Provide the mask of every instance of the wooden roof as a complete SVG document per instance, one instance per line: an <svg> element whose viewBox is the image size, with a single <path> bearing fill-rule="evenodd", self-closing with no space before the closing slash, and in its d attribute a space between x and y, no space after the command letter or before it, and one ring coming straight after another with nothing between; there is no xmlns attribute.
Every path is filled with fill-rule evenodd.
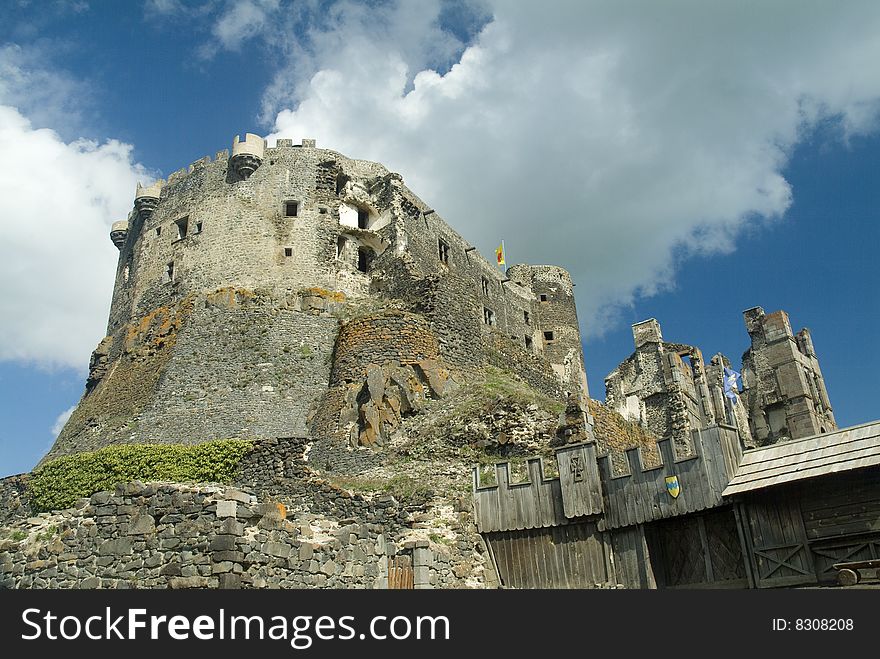
<svg viewBox="0 0 880 659"><path fill-rule="evenodd" d="M870 423L798 440L781 443L769 447L746 451L736 474L723 492L724 497L782 484L871 466L880 465L880 420Z"/></svg>

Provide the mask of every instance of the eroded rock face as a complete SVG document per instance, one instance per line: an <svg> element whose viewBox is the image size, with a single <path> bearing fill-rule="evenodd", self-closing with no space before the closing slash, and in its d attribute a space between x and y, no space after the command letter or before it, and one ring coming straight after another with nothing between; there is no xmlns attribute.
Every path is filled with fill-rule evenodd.
<svg viewBox="0 0 880 659"><path fill-rule="evenodd" d="M350 446L366 446L383 445L399 427L403 416L421 411L426 397L441 398L450 385L450 372L436 360L425 359L413 365L401 365L397 362L386 365L371 364L367 366L364 380L346 384L343 405L339 415L339 427L346 433Z"/></svg>

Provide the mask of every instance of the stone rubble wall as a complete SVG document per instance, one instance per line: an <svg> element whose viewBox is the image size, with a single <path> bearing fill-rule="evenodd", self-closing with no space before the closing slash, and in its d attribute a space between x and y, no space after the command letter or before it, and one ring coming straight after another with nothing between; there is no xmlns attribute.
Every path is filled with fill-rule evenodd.
<svg viewBox="0 0 880 659"><path fill-rule="evenodd" d="M26 491L28 478L28 474L19 474L0 479L0 525L16 520L24 519L32 515L32 510Z"/></svg>
<svg viewBox="0 0 880 659"><path fill-rule="evenodd" d="M386 588L390 556L413 567L416 588L481 588L494 583L485 547L468 512L460 512L459 532L437 543L423 505L403 505L389 495L365 496L349 493L315 477L303 460L304 438L259 441L240 464L235 486L131 482L81 500L74 508L24 517L31 511L22 506L17 516L4 519L0 528L0 588ZM5 509L21 498L24 476L0 480L0 501Z"/></svg>

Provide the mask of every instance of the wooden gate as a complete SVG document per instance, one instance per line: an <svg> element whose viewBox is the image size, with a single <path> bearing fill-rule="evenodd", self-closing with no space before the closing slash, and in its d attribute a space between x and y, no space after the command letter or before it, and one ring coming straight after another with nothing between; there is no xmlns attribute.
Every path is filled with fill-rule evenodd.
<svg viewBox="0 0 880 659"><path fill-rule="evenodd" d="M662 588L749 588L749 579L733 509L726 508L705 514L677 517L647 525L646 529L652 565L658 586Z"/></svg>
<svg viewBox="0 0 880 659"><path fill-rule="evenodd" d="M811 584L817 581L812 554L809 547L798 500L793 497L781 497L774 500L750 501L748 508L748 532L755 573L756 586L760 588Z"/></svg>
<svg viewBox="0 0 880 659"><path fill-rule="evenodd" d="M414 589L414 573L411 558L404 555L402 556L394 556L388 558L388 589Z"/></svg>
<svg viewBox="0 0 880 659"><path fill-rule="evenodd" d="M556 527L487 533L484 537L495 559L502 585L509 588L535 589L540 588L592 588L610 585L610 549L607 544L605 533L598 531L594 522L583 522Z"/></svg>

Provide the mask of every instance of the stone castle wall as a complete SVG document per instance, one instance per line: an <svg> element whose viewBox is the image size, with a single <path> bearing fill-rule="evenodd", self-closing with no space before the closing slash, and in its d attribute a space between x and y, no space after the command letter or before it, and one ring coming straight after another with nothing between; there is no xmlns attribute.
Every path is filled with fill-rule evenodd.
<svg viewBox="0 0 880 659"><path fill-rule="evenodd" d="M832 431L837 428L824 380L809 330L804 329L794 335L787 313L783 311L766 314L762 308L756 307L743 313L752 346L743 354L743 373L744 395L748 409L751 430L758 444L764 445L783 440L800 438Z"/></svg>
<svg viewBox="0 0 880 659"><path fill-rule="evenodd" d="M327 387L339 321L331 316L305 313L277 306L274 300L242 290L227 289L195 298L182 310L168 310L151 321L120 329L107 358L112 365L89 378L94 384L75 410L46 459L116 443L196 443L217 439L297 436L305 434L307 413Z"/></svg>
<svg viewBox="0 0 880 659"><path fill-rule="evenodd" d="M420 315L392 310L355 319L343 325L337 339L332 374L330 379L331 385L347 381L364 381L369 364L385 365L389 364L414 365L426 359L435 360L439 358L438 342L425 318Z"/></svg>
<svg viewBox="0 0 880 659"><path fill-rule="evenodd" d="M24 479L20 476L0 480L0 500L11 513L0 522L0 588L387 588L389 557L412 566L416 588L491 587L495 582L485 548L469 512L459 512L452 532L445 526L443 542L432 541L430 530L417 520L424 515L424 504L399 502L389 495L364 496L347 492L315 477L303 460L304 438L259 441L240 464L235 486L127 483L84 499L72 509L33 515L26 501L15 510L9 505L22 497Z"/></svg>
<svg viewBox="0 0 880 659"><path fill-rule="evenodd" d="M426 359L463 374L495 361L499 346L520 347L525 358L506 367L555 396L587 392L570 277L554 266L517 266L518 277L509 277L483 257L385 167L315 147L309 139L296 148L287 139L268 149L256 135L236 144L231 160L226 151L202 160L147 189L139 188L129 220L114 225L113 242L121 250L107 336L94 353L85 395L47 458L121 442L199 442L219 438L263 438L301 435L334 423L319 407L333 385L363 378L369 363L412 365ZM370 306L398 310L377 320L340 321ZM560 386L547 387L548 365Z"/></svg>

